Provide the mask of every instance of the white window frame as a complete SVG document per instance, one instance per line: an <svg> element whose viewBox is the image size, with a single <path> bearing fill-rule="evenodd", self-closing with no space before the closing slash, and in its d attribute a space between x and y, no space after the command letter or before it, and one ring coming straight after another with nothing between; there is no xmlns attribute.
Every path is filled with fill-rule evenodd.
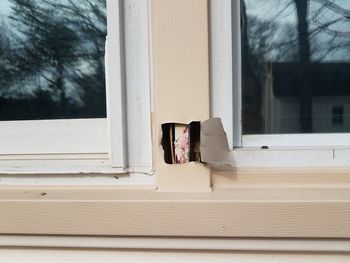
<svg viewBox="0 0 350 263"><path fill-rule="evenodd" d="M242 118L241 114L242 104L241 100L242 94L241 89L242 85L241 72L241 55L240 4L240 0L210 0L211 16L211 31L212 99L212 116L221 118L227 135L230 148L234 157L234 162L233 166L240 167L348 167L350 162L349 154L350 152L350 133L326 134L282 134L260 135L242 135Z"/></svg>
<svg viewBox="0 0 350 263"><path fill-rule="evenodd" d="M148 0L107 0L107 17L106 68L107 118L100 119L46 120L24 121L8 121L0 122L0 173L4 174L77 173L120 173L133 172L150 173L152 169L150 106L149 63Z"/></svg>

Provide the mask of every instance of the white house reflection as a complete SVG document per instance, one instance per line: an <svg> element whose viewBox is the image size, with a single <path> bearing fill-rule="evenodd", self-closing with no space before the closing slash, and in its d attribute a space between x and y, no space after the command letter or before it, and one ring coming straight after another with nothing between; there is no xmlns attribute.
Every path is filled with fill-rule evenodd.
<svg viewBox="0 0 350 263"><path fill-rule="evenodd" d="M242 21L243 91L243 134L298 133L317 133L350 132L350 12L350 1L342 0L329 1L323 0L243 0L242 5Z"/></svg>

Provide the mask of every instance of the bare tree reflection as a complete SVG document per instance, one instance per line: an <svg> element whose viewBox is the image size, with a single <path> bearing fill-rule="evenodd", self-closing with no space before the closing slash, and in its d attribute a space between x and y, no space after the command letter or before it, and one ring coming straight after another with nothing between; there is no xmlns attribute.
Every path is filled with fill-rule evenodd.
<svg viewBox="0 0 350 263"><path fill-rule="evenodd" d="M65 0L61 1L49 0L34 1L30 0L10 0L11 11L3 20L0 32L0 120L25 119L78 118L106 117L104 64L104 44L106 33L106 11L105 0Z"/></svg>
<svg viewBox="0 0 350 263"><path fill-rule="evenodd" d="M266 128L267 116L262 116L263 111L269 111L269 102L262 102L264 95L268 86L273 86L274 95L283 94L292 94L298 99L299 107L298 113L299 119L299 132L304 133L316 132L313 126L313 99L323 89L322 85L327 85L335 90L334 95L348 94L344 92L339 92L339 88L326 82L337 80L331 76L327 79L323 78L325 82L316 87L316 74L336 74L339 70L343 71L349 68L344 63L349 63L350 33L350 10L335 0L292 0L278 1L268 0L259 2L269 4L269 11L261 11L261 15L254 15L247 10L247 4L256 1L252 0L243 0L242 5L243 80L244 84L243 95L243 131L247 134L276 132ZM285 76L277 76L278 71ZM346 90L346 84L341 88ZM294 19L289 18L294 14ZM344 66L339 66L341 61ZM289 76L295 76L294 80Z"/></svg>

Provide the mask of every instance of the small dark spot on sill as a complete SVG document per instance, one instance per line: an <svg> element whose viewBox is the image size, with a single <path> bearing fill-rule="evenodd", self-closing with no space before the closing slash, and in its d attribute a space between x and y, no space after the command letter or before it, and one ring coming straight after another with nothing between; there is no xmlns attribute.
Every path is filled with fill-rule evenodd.
<svg viewBox="0 0 350 263"><path fill-rule="evenodd" d="M267 146L262 146L261 149L269 149L269 147Z"/></svg>
<svg viewBox="0 0 350 263"><path fill-rule="evenodd" d="M40 196L46 196L48 194L46 192L42 192L41 194L40 192Z"/></svg>
<svg viewBox="0 0 350 263"><path fill-rule="evenodd" d="M118 176L114 176L114 177L117 181L119 178Z"/></svg>

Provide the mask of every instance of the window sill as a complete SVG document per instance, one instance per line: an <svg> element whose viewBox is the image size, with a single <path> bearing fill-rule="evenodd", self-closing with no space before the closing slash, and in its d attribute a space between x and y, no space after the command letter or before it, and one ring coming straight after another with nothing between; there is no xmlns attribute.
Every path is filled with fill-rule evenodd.
<svg viewBox="0 0 350 263"><path fill-rule="evenodd" d="M282 169L286 167L296 169L294 168L303 169L312 169L319 168L326 169L331 167L336 169L340 168L345 169L349 168L350 159L349 155L350 151L349 147L270 147L267 149L248 147L244 148L236 148L231 151L232 162L231 166L236 167L253 169L257 167L268 169L272 167Z"/></svg>
<svg viewBox="0 0 350 263"><path fill-rule="evenodd" d="M2 212L0 224L0 233L5 234L77 235L138 236L247 237L265 237L322 238L350 238L350 197L349 184L335 185L331 187L326 184L305 184L300 187L292 187L269 184L262 185L250 184L232 189L225 189L218 184L211 193L161 193L153 190L153 186L82 186L78 187L74 186L0 186L0 208Z"/></svg>

